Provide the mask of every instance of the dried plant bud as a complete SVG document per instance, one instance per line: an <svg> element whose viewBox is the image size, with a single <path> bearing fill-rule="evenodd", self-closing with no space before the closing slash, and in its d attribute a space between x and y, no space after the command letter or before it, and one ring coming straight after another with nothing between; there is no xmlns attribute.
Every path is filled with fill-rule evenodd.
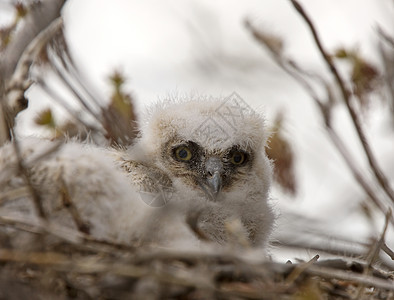
<svg viewBox="0 0 394 300"><path fill-rule="evenodd" d="M28 9L23 3L19 2L17 3L16 3L14 7L15 7L16 13L17 18L22 18L26 16L28 12Z"/></svg>
<svg viewBox="0 0 394 300"><path fill-rule="evenodd" d="M271 33L269 33L260 28L261 29L256 29L249 21L245 21L245 25L251 32L256 40L261 43L266 47L273 53L276 55L281 56L282 53L284 48L284 44L283 40L279 37Z"/></svg>
<svg viewBox="0 0 394 300"><path fill-rule="evenodd" d="M42 47L41 51L39 51L35 62L37 66L46 66L50 64L50 60L48 54L48 48L46 47Z"/></svg>
<svg viewBox="0 0 394 300"><path fill-rule="evenodd" d="M130 94L125 93L123 90L125 80L123 76L120 72L116 71L110 77L110 81L113 87L113 91L110 102L107 108L102 110L104 125L108 133L108 137L113 144L127 145L130 144L137 134L136 115L133 100Z"/></svg>
<svg viewBox="0 0 394 300"><path fill-rule="evenodd" d="M14 33L17 27L18 23L22 18L26 16L28 9L24 4L20 3L15 3L14 6L16 12L15 17L11 24L8 25L2 28L0 28L0 51L5 49L11 40Z"/></svg>
<svg viewBox="0 0 394 300"><path fill-rule="evenodd" d="M379 79L380 74L376 67L368 62L361 58L357 58L354 62L351 78L354 86L354 91L357 96L362 96L369 93L374 91L378 85Z"/></svg>
<svg viewBox="0 0 394 300"><path fill-rule="evenodd" d="M76 137L80 140L86 140L89 136L89 130L85 127L81 125L70 120L61 123L57 121L50 108L47 108L39 113L34 120L36 124L50 130L50 139L59 139Z"/></svg>
<svg viewBox="0 0 394 300"><path fill-rule="evenodd" d="M286 192L292 195L296 195L297 187L296 179L294 173L294 153L288 141L282 134L282 124L283 116L280 112L276 118L276 120L273 130L272 128L273 133L270 138L268 142L268 146L266 149L267 156L273 161L274 165L274 179L277 184Z"/></svg>
<svg viewBox="0 0 394 300"><path fill-rule="evenodd" d="M121 86L125 83L125 80L120 72L116 71L115 70L114 74L109 77L110 80L112 84L116 90L120 90Z"/></svg>
<svg viewBox="0 0 394 300"><path fill-rule="evenodd" d="M34 121L37 125L44 126L48 128L52 129L56 128L56 122L50 108L48 108L40 112L34 120Z"/></svg>
<svg viewBox="0 0 394 300"><path fill-rule="evenodd" d="M346 50L347 49L341 48L340 48L336 50L334 56L337 58L344 59L348 58L348 54Z"/></svg>
<svg viewBox="0 0 394 300"><path fill-rule="evenodd" d="M368 97L370 93L375 91L379 87L380 79L380 73L378 70L378 68L361 56L357 50L347 50L343 48L336 49L335 56L336 58L343 59L351 64L351 80L353 87L353 92L357 97L362 108L368 107L370 97Z"/></svg>
<svg viewBox="0 0 394 300"><path fill-rule="evenodd" d="M0 51L3 50L4 50L11 40L11 34L13 30L13 28L11 27L5 27L0 29Z"/></svg>

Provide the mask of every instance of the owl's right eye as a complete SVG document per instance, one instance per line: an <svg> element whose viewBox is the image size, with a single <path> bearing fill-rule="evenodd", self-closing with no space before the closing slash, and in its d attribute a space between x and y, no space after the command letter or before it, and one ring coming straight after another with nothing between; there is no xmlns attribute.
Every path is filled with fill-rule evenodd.
<svg viewBox="0 0 394 300"><path fill-rule="evenodd" d="M189 161L192 157L192 153L190 149L188 147L184 146L179 146L181 147L176 148L174 152L175 154L176 159L183 161Z"/></svg>

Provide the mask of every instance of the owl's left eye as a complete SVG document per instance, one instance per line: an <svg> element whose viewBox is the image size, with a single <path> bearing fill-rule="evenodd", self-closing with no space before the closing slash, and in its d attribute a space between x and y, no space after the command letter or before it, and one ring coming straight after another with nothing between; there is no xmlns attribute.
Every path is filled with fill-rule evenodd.
<svg viewBox="0 0 394 300"><path fill-rule="evenodd" d="M181 146L175 149L175 156L178 160L185 161L189 161L192 157L192 153L190 149L188 147L184 146Z"/></svg>
<svg viewBox="0 0 394 300"><path fill-rule="evenodd" d="M246 154L242 152L238 151L234 151L231 156L230 161L233 165L239 165L243 164L246 160Z"/></svg>

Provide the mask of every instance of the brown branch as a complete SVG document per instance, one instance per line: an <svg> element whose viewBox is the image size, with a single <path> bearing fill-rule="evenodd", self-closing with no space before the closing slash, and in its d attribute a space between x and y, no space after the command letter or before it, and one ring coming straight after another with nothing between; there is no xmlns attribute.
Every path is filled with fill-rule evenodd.
<svg viewBox="0 0 394 300"><path fill-rule="evenodd" d="M351 92L346 88L344 79L342 78L334 64L332 58L324 48L313 23L299 2L295 0L290 0L297 11L302 17L307 24L312 34L314 40L323 58L337 82L347 109L350 115L360 141L370 166L379 184L394 204L394 192L390 185L388 180L380 168L370 147L365 134L363 130L357 113L353 107L351 101Z"/></svg>
<svg viewBox="0 0 394 300"><path fill-rule="evenodd" d="M384 227L379 239L377 242L372 244L371 247L370 252L367 258L367 264L363 272L364 275L369 275L371 271L373 263L374 263L379 255L379 253L382 248L384 244L385 237L388 226L389 220L391 216L392 212L390 208L386 215ZM358 288L357 298L361 298L362 292L365 286L364 284L361 284Z"/></svg>
<svg viewBox="0 0 394 300"><path fill-rule="evenodd" d="M0 100L1 104L0 109L0 145L11 139L10 128L14 126L14 119L16 114L27 107L27 102L23 95L30 84L28 78L29 60L24 61L24 67L19 70L26 69L21 73L17 73L17 67L22 57L25 50L30 44L34 42L36 38L52 21L60 16L60 11L66 0L43 0L32 5L28 13L24 18L21 29L16 31L11 40L0 56ZM11 80L16 76L18 80ZM10 89L10 84L13 87Z"/></svg>
<svg viewBox="0 0 394 300"><path fill-rule="evenodd" d="M11 200L17 199L23 197L25 197L31 195L30 193L30 189L26 186L21 186L23 187L16 188L8 191L2 192L0 192L0 205L4 202Z"/></svg>
<svg viewBox="0 0 394 300"><path fill-rule="evenodd" d="M71 198L66 184L62 176L60 174L60 178L61 188L60 193L62 197L63 204L67 210L68 210L74 221L78 229L83 233L88 234L90 233L90 229L89 225L85 222L83 220L79 213L78 209L77 208L73 202Z"/></svg>
<svg viewBox="0 0 394 300"><path fill-rule="evenodd" d="M68 90L72 92L72 93L78 101L89 114L91 116L100 124L104 123L103 122L103 121L100 117L88 103L89 102L85 100L83 96L76 88L66 76L64 70L65 69L61 70L55 60L50 58L51 65L52 69L57 76L58 76L68 89Z"/></svg>
<svg viewBox="0 0 394 300"><path fill-rule="evenodd" d="M393 260L394 260L394 251L389 248L385 242L382 246L382 250Z"/></svg>
<svg viewBox="0 0 394 300"><path fill-rule="evenodd" d="M41 196L39 192L34 186L32 183L29 172L24 163L24 161L21 154L18 141L14 137L13 143L14 151L16 156L18 168L22 175L29 190L34 206L39 217L45 220L46 218L46 214L43 207L42 202ZM13 136L15 137L13 128L11 127L10 129Z"/></svg>
<svg viewBox="0 0 394 300"><path fill-rule="evenodd" d="M303 263L294 268L292 272L288 275L285 281L285 284L289 286L295 282L304 271L316 262L318 261L319 257L319 255L315 255L312 259L305 263Z"/></svg>
<svg viewBox="0 0 394 300"><path fill-rule="evenodd" d="M9 226L19 230L36 234L49 234L73 245L86 249L94 250L100 252L113 253L114 250L123 250L129 253L135 251L134 247L127 245L114 242L116 241L98 239L92 236L70 228L58 225L50 221L41 222L24 216L12 216L8 213L5 215L0 213L0 226Z"/></svg>
<svg viewBox="0 0 394 300"><path fill-rule="evenodd" d="M382 27L378 26L377 29L378 34L383 38L385 42L389 44L393 49L394 47L394 37L389 35Z"/></svg>
<svg viewBox="0 0 394 300"><path fill-rule="evenodd" d="M3 53L3 56L0 63L0 72L3 76L3 80L11 78L11 77L15 70L19 60L23 52L39 33L43 31L52 21L60 16L60 12L66 0L43 0L38 3L33 5L23 21L24 25L22 29L14 35L12 39Z"/></svg>
<svg viewBox="0 0 394 300"><path fill-rule="evenodd" d="M6 88L2 88L3 83L0 79L0 146L4 144L11 139L11 136L9 131L9 127L7 123L6 117L7 115L7 111L4 103L5 102L1 101L2 96L3 98L2 91Z"/></svg>
<svg viewBox="0 0 394 300"><path fill-rule="evenodd" d="M354 177L357 181L363 188L365 192L378 209L384 214L387 214L387 211L385 207L381 202L376 194L367 182L361 172L357 169L356 165L349 154L350 153L341 139L334 129L332 128L330 124L326 123L326 128L332 141L342 156L352 173ZM394 219L392 215L390 215L389 221L394 225Z"/></svg>
<svg viewBox="0 0 394 300"><path fill-rule="evenodd" d="M36 81L40 87L46 94L50 96L52 100L56 102L62 107L69 113L70 117L80 124L93 132L105 133L105 131L102 127L101 123L100 122L101 127L95 127L94 125L88 124L88 122L84 120L83 119L80 115L80 113L70 106L66 100L52 88L45 83L45 81L39 78L35 78Z"/></svg>
<svg viewBox="0 0 394 300"><path fill-rule="evenodd" d="M390 280L386 280L362 274L358 274L354 272L350 272L312 265L305 271L310 274L319 276L325 278L330 279L334 278L348 281L355 282L368 286L372 286L376 288L381 288L389 290L394 291L394 283Z"/></svg>
<svg viewBox="0 0 394 300"><path fill-rule="evenodd" d="M380 233L380 237L376 243L373 243L372 251L371 251L367 260L368 264L368 268L370 268L378 256L380 251L385 243L385 237L387 230L389 221L391 217L392 213L391 209L390 208L386 215L385 219L385 223L381 235Z"/></svg>
<svg viewBox="0 0 394 300"><path fill-rule="evenodd" d="M29 76L30 67L36 59L39 54L53 36L55 36L57 32L61 30L63 23L61 18L57 18L52 22L47 27L34 38L22 53L20 57L13 73L9 79L5 83L5 98L9 116L7 116L10 128L13 126L15 116L21 111L26 108L28 102L24 97L25 91L31 86L32 82Z"/></svg>

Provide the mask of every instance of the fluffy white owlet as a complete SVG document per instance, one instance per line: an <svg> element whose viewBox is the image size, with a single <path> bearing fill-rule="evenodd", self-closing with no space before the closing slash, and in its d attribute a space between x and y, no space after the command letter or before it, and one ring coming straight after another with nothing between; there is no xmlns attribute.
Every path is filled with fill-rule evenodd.
<svg viewBox="0 0 394 300"><path fill-rule="evenodd" d="M271 231L274 217L268 199L272 168L264 150L267 137L263 118L237 99L231 97L224 100L200 99L185 101L164 101L151 107L140 125L141 133L132 146L123 150L105 148L73 141L68 142L43 157L43 153L53 146L53 142L34 138L19 140L20 152L31 182L40 195L44 210L50 221L65 226L83 230L97 238L129 244L146 242L171 246L180 241L197 241L204 239L223 244L242 235L250 245L264 246ZM10 192L27 184L18 167L13 145L3 146L0 152L0 216L15 214L37 218L33 203L28 195L6 199Z"/></svg>

